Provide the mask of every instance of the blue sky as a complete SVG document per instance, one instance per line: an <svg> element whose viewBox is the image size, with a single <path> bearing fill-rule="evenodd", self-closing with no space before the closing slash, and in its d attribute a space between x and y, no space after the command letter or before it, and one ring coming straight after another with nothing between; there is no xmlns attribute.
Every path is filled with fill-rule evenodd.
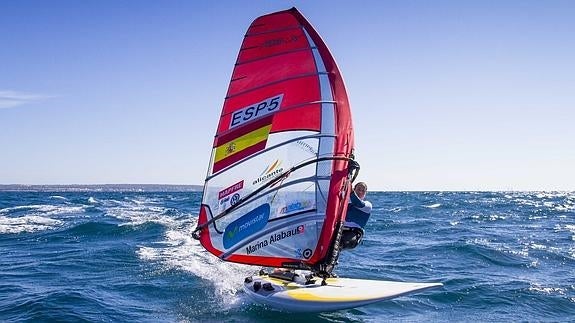
<svg viewBox="0 0 575 323"><path fill-rule="evenodd" d="M84 1L0 1L0 184L62 184L131 183L202 184L205 177L213 136L236 56L247 26L259 15L296 6L314 25L333 52L346 81L354 119L357 155L362 168L359 179L366 181L372 190L575 190L575 1Z"/></svg>

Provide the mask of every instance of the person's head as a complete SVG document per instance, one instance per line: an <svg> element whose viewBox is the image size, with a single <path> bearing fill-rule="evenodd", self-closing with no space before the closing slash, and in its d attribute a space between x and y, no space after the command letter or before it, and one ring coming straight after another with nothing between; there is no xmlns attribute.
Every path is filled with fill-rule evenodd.
<svg viewBox="0 0 575 323"><path fill-rule="evenodd" d="M364 182L358 182L354 187L354 191L359 198L363 200L364 199L367 192L367 184Z"/></svg>

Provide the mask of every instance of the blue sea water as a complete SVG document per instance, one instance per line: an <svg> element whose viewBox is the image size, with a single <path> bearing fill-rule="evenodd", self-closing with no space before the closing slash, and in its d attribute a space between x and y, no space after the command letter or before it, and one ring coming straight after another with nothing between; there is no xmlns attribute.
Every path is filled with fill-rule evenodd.
<svg viewBox="0 0 575 323"><path fill-rule="evenodd" d="M222 262L206 252L191 236L196 223L201 196L199 192L70 190L52 191L0 191L0 321L15 322L202 322L209 321L244 322L379 322L390 321L413 322L564 322L575 321L575 192L369 192L368 197L375 206L363 245L352 251L342 253L337 271L338 276L405 281L439 281L445 285L441 288L353 309L320 314L294 314L278 312L250 302L241 290L243 278L259 268Z"/></svg>

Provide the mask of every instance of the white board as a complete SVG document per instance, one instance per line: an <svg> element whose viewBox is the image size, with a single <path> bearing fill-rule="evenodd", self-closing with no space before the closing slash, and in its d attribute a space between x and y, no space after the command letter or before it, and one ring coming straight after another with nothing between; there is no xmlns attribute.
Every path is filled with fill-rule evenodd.
<svg viewBox="0 0 575 323"><path fill-rule="evenodd" d="M314 283L306 285L303 277L296 282L270 277L266 274L246 278L244 285L244 290L251 299L258 303L262 303L277 309L293 312L321 312L332 311L356 307L394 298L405 295L443 286L441 283L402 282L344 278L326 278L327 285L322 286L322 278L313 278ZM261 286L254 288L254 284Z"/></svg>

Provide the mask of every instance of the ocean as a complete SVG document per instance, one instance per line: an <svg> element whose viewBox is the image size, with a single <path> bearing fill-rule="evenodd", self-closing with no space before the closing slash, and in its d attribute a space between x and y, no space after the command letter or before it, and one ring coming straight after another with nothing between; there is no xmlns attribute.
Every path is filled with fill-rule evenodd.
<svg viewBox="0 0 575 323"><path fill-rule="evenodd" d="M367 198L375 205L363 244L353 250L342 253L336 273L343 277L406 281L442 282L445 287L362 307L329 313L303 314L284 313L251 303L241 289L244 277L254 273L260 268L223 262L205 251L191 235L196 223L202 193L181 187L101 187L4 187L0 194L0 322L352 322L575 322L575 192L369 192Z"/></svg>

